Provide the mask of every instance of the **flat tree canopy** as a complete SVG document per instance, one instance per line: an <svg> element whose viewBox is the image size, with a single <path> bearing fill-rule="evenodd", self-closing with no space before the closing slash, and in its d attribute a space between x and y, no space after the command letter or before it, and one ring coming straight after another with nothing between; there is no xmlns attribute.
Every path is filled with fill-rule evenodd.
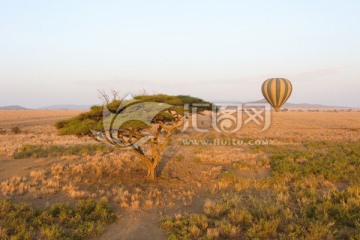
<svg viewBox="0 0 360 240"><path fill-rule="evenodd" d="M139 95L130 100L114 100L104 106L109 110L105 117L110 117L111 114L113 118L123 115L128 121L118 128L123 129L131 128L141 130L150 127L149 125L142 121L134 120L139 118L147 121L145 122L157 123L161 122L166 123L170 123L176 120L180 117L184 115L184 105L188 104L190 107L189 111L191 112L191 106L202 105L196 108L198 113L207 110L212 110L212 104L199 98L186 95L173 96L162 94L158 94L154 95ZM91 130L98 131L104 131L104 107L96 105L91 107L90 111L81 114L75 117L66 120L62 120L56 123L59 135L78 135L76 136L92 135ZM166 104L169 108L162 109L162 104ZM147 116L138 116L142 113ZM140 107L141 113L138 112ZM134 115L133 119L131 115ZM151 119L147 118L154 117Z"/></svg>

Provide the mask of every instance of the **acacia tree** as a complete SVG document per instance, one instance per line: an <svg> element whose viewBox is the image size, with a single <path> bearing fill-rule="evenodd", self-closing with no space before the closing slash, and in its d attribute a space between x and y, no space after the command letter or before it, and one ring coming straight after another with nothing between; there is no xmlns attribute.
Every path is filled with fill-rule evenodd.
<svg viewBox="0 0 360 240"><path fill-rule="evenodd" d="M212 106L211 104L200 99L189 96L172 96L161 94L156 95L144 95L136 96L129 100L119 100L115 99L111 102L107 103L102 106L94 106L88 111L70 119L57 122L56 126L60 135L65 135L90 136L99 141L105 142L119 148L131 149L136 156L142 161L147 168L147 177L155 180L157 167L166 148L174 132L182 126L185 112L184 105L189 105L188 111L192 111L192 105L201 103L201 107L196 107L196 114L206 110L211 110Z"/></svg>

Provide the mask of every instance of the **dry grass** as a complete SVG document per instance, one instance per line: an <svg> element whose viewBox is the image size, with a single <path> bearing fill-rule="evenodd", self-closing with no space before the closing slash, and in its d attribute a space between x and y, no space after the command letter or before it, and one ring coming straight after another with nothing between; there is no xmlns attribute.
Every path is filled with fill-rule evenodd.
<svg viewBox="0 0 360 240"><path fill-rule="evenodd" d="M0 126L4 129L17 126L21 127L34 126L40 125L51 124L60 119L68 118L79 114L85 111L77 110L0 110Z"/></svg>
<svg viewBox="0 0 360 240"><path fill-rule="evenodd" d="M57 120L78 114L78 111L0 111L0 128L6 129L0 133L0 149L0 198L8 198L21 199L34 202L44 199L51 201L106 197L120 211L140 212L151 209L190 211L204 211L206 215L220 214L223 206L219 207L215 198L224 192L231 191L241 195L250 191L264 191L271 189L277 193L274 201L279 204L288 204L293 196L288 191L311 191L315 189L347 188L347 182L334 182L320 176L310 176L301 182L296 182L290 187L286 184L293 180L291 176L283 175L281 181L270 181L268 177L272 175L271 160L265 148L245 145L237 146L183 146L182 139L260 139L268 141L270 147L280 147L287 146L294 149L309 141L343 142L360 141L360 112L283 112L272 115L272 125L268 131L259 132L260 128L255 125L245 125L238 133L229 135L210 131L210 133L197 133L190 129L184 133L176 133L164 155L161 175L158 180L150 182L144 178L146 170L129 151L117 151L105 154L100 152L92 156L86 154L43 158L13 159L13 153L24 145L65 146L88 144L97 144L92 139L67 136L58 136L53 124ZM240 233L238 228L225 222L205 227L198 225L189 226L189 234L195 239L201 236L211 239L216 239L220 236L238 237ZM250 231L261 232L263 227L270 224L277 225L279 220L275 218L268 222L260 222ZM313 199L304 194L297 196L299 204L309 204ZM320 231L321 223L308 229L309 233L325 234ZM306 155L293 160L298 164L306 164L310 160ZM11 133L10 128L17 125L22 131L18 134ZM234 220L239 212L228 212L228 217ZM271 236L273 229L267 226L267 232L263 232L264 236ZM207 119L202 119L204 127Z"/></svg>

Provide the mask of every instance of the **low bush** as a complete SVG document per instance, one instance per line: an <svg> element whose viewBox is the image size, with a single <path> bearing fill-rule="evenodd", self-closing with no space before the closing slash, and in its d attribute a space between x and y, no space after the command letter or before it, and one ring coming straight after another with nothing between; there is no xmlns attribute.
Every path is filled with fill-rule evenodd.
<svg viewBox="0 0 360 240"><path fill-rule="evenodd" d="M277 193L273 191L250 191L245 194L234 193L223 195L221 199L215 201L207 200L204 205L203 213L195 213L179 215L173 218L169 218L162 221L161 226L169 231L168 239L213 239L208 236L209 232L218 232L218 236L214 239L335 239L359 239L360 235L359 225L360 213L360 196L356 189L340 191L335 190L323 195L319 193L311 197L311 201L303 202L294 195L289 196L293 201L285 202L281 200L281 193Z"/></svg>
<svg viewBox="0 0 360 240"><path fill-rule="evenodd" d="M273 175L281 178L288 177L292 178L294 180L299 178L320 177L320 176L330 181L337 182L343 182L356 184L360 184L360 141L348 142L328 142L320 141L318 142L307 142L300 145L292 145L276 146L272 145L266 146L255 146L250 149L254 152L264 151L269 156L272 173Z"/></svg>
<svg viewBox="0 0 360 240"><path fill-rule="evenodd" d="M10 131L15 134L20 134L22 132L20 128L18 127L12 127Z"/></svg>
<svg viewBox="0 0 360 240"><path fill-rule="evenodd" d="M2 128L0 128L0 135L2 135L6 134L6 130Z"/></svg>
<svg viewBox="0 0 360 240"><path fill-rule="evenodd" d="M78 155L87 154L92 155L98 152L109 153L115 150L115 148L102 144L88 144L84 145L74 145L70 146L50 145L24 145L13 154L14 159L32 158L30 157L37 158L54 157L74 155Z"/></svg>
<svg viewBox="0 0 360 240"><path fill-rule="evenodd" d="M98 201L92 200L80 200L73 208L68 204L55 204L43 210L35 209L28 205L23 203L14 203L8 200L0 200L0 239L51 239L86 239L93 238L102 234L104 225L116 221L116 216L112 211L106 199L102 199Z"/></svg>

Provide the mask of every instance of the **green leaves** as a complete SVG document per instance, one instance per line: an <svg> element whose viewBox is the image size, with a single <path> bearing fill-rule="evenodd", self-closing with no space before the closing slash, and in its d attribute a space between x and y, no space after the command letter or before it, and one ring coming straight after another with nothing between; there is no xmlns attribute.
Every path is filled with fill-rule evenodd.
<svg viewBox="0 0 360 240"><path fill-rule="evenodd" d="M105 125L105 130L108 130L109 123L112 129L128 129L128 128L141 130L147 128L153 123L164 122L162 123L178 121L178 118L184 115L184 104L195 104L199 103L208 105L207 106L199 107L198 112L206 110L211 110L211 104L200 99L188 96L173 96L162 94L157 94L153 95L139 95L130 100L122 100L124 101L115 100L103 106L92 106L89 111L67 120L62 120L56 123L56 127L60 135L75 135L79 136L92 134L90 130L103 131Z"/></svg>
<svg viewBox="0 0 360 240"><path fill-rule="evenodd" d="M99 201L91 200L79 200L73 209L68 203L60 204L55 204L44 210L35 209L26 204L18 203L13 203L8 200L0 200L0 224L1 228L0 235L0 239L87 239L95 237L102 233L104 224L111 223L116 220L116 215L112 212L106 199L100 199Z"/></svg>
<svg viewBox="0 0 360 240"><path fill-rule="evenodd" d="M82 145L72 145L67 147L59 145L25 145L16 151L13 155L15 159L32 158L30 157L37 158L54 157L74 155L89 154L91 155L97 152L108 153L114 151L115 149L111 147L107 146L103 144L86 144Z"/></svg>

